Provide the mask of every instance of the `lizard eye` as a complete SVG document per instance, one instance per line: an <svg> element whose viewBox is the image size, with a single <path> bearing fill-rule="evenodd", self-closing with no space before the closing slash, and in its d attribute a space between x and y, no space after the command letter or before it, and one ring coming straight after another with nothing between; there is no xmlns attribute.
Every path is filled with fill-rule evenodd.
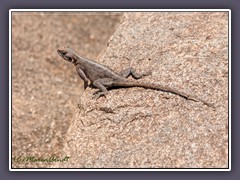
<svg viewBox="0 0 240 180"><path fill-rule="evenodd" d="M72 58L70 57L68 57L68 61L72 61Z"/></svg>

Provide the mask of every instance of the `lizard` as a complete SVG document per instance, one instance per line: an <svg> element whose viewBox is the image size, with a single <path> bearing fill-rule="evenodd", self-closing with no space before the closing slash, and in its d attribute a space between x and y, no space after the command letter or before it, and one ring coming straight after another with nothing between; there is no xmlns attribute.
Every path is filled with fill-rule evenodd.
<svg viewBox="0 0 240 180"><path fill-rule="evenodd" d="M197 102L201 102L205 105L212 107L214 107L214 105L203 100L170 87L161 85L156 83L152 83L139 81L136 79L139 79L150 74L151 73L144 73L142 74L136 73L135 69L131 67L124 70L119 73L117 73L107 66L101 64L89 59L80 56L75 52L71 49L67 47L68 48L58 49L57 52L64 60L71 63L76 66L76 70L79 76L84 82L84 91L88 87L94 87L100 90L93 94L96 99L102 96L106 96L107 92L108 92L108 88L115 87L140 87L148 89L159 90L164 92L168 92L179 96L183 98ZM127 79L130 75L136 80Z"/></svg>

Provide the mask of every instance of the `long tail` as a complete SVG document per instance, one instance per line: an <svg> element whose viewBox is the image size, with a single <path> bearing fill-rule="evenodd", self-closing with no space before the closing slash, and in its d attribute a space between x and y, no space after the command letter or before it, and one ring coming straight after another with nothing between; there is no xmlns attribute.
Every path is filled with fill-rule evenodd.
<svg viewBox="0 0 240 180"><path fill-rule="evenodd" d="M161 84L151 83L146 83L141 81L133 80L128 80L124 81L119 81L113 82L114 87L115 86L124 87L143 87L143 88L159 90L164 92L168 92L174 94L175 94L184 98L190 100L198 102L201 102L206 105L214 108L214 105L196 97L190 96L192 95L187 94L184 92L179 91L176 89L167 86L159 85Z"/></svg>

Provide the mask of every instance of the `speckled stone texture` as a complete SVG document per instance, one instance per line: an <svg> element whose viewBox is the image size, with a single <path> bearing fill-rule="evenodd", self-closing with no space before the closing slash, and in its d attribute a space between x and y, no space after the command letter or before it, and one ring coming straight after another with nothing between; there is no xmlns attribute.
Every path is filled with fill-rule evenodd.
<svg viewBox="0 0 240 180"><path fill-rule="evenodd" d="M214 104L215 108L208 107L200 102L190 101L173 94L159 91L141 88L128 88L114 89L109 92L106 98L92 99L92 95L96 90L87 88L79 99L78 108L68 130L62 155L70 156L69 162L57 163L51 167L73 168L228 168L228 12L162 12L132 13L125 13L122 21L109 41L108 46L100 55L97 61L110 67L117 72L131 66L140 72L151 71L152 75L144 77L141 81L154 82L170 86L203 99Z"/></svg>

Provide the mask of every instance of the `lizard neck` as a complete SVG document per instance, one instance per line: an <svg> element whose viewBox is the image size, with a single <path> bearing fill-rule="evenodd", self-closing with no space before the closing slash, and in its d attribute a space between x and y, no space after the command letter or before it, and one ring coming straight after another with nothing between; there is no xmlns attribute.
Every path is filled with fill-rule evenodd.
<svg viewBox="0 0 240 180"><path fill-rule="evenodd" d="M73 56L72 59L72 65L73 63L76 67L78 64L79 58L77 56Z"/></svg>

